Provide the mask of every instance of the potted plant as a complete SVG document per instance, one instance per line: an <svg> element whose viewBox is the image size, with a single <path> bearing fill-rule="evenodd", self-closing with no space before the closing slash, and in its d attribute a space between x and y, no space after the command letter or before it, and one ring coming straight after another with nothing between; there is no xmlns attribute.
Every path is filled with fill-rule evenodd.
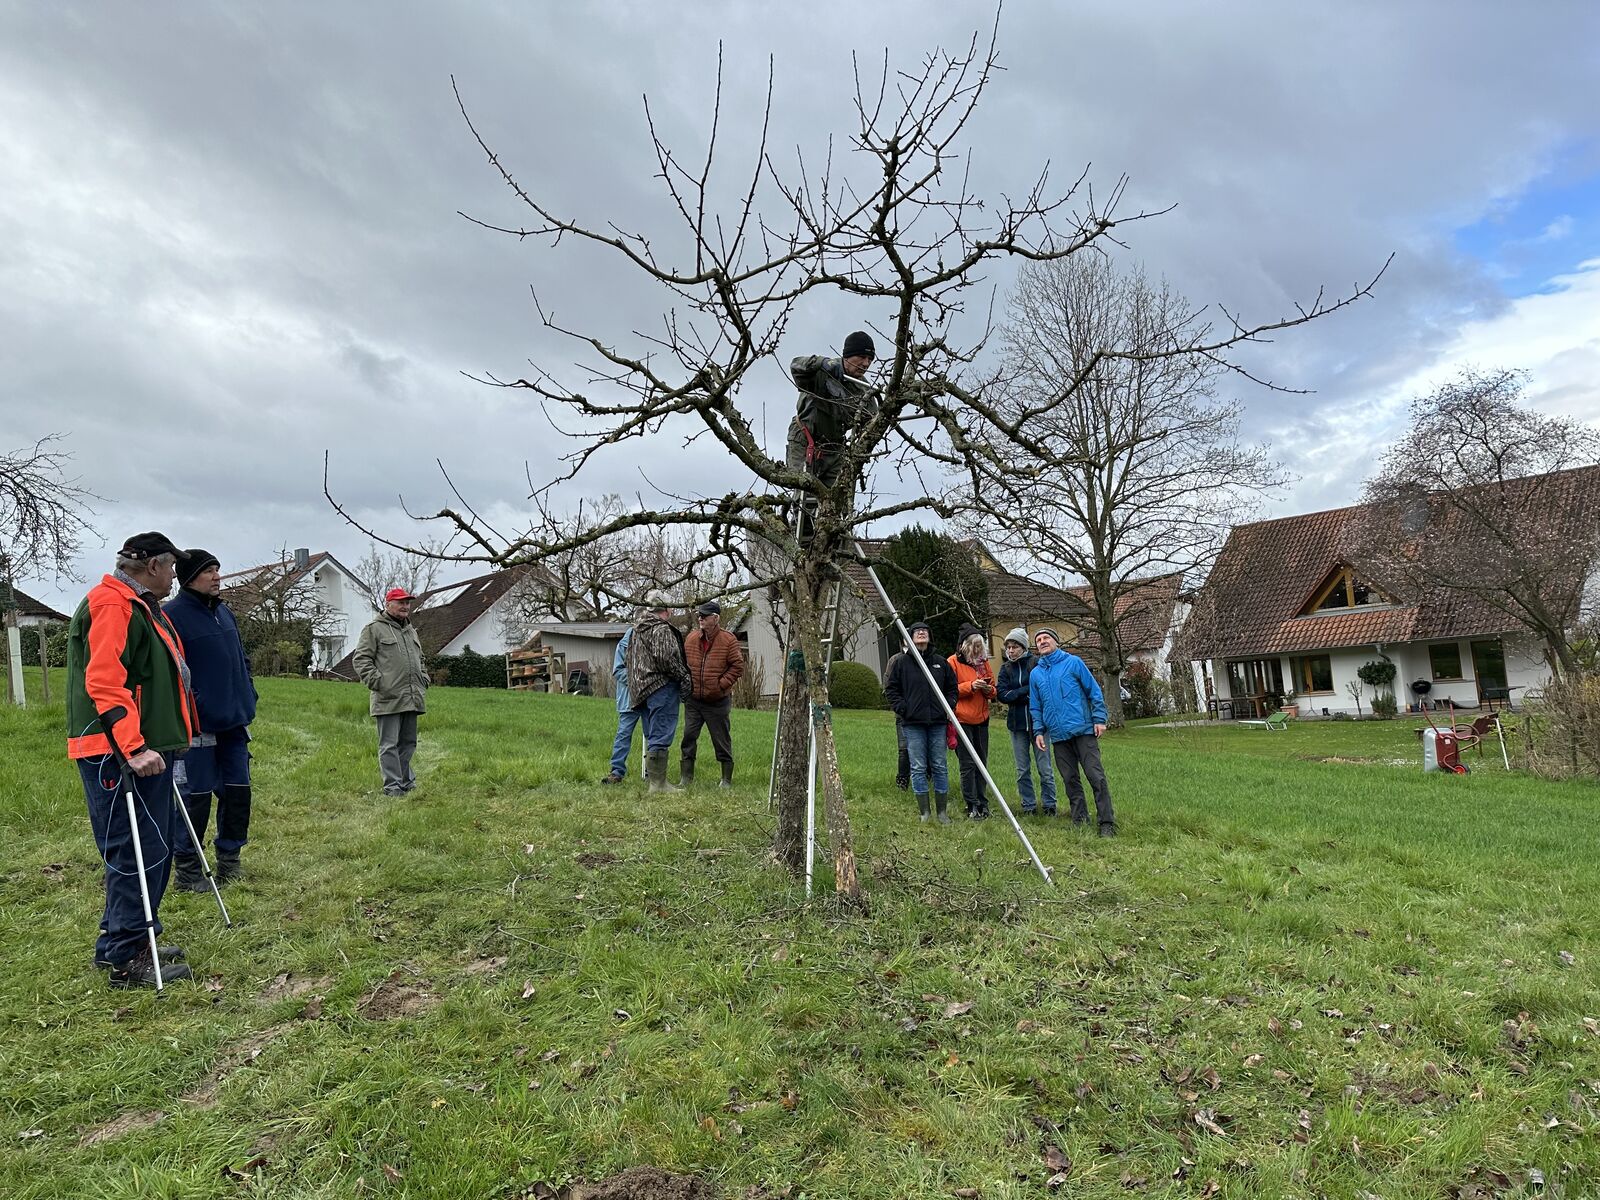
<svg viewBox="0 0 1600 1200"><path fill-rule="evenodd" d="M1291 718L1298 718L1298 708L1296 691L1291 687L1284 694L1280 708L1281 711Z"/></svg>

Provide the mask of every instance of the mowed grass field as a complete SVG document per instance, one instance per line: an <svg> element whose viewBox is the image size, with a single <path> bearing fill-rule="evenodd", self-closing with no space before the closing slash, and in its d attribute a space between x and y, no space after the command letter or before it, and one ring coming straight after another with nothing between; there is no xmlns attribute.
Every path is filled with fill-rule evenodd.
<svg viewBox="0 0 1600 1200"><path fill-rule="evenodd" d="M825 855L815 903L766 858L772 714L734 713L739 787L650 798L641 785L599 787L615 716L605 700L435 689L422 725L418 791L404 800L380 795L364 691L351 685L263 681L247 879L227 892L237 927L223 931L209 896L170 895L161 915L198 976L165 995L110 992L88 962L102 893L80 787L64 754L61 707L0 708L0 1195L7 1197L515 1197L644 1163L708 1178L727 1197L1464 1197L1600 1195L1600 885L1593 786L1544 784L1475 758L1469 778L1423 776L1408 723L1305 723L1279 735L1236 728L1135 728L1107 736L1104 748L1123 836L1084 838L1062 820L1026 824L1057 885L1044 887L1005 821L919 826L910 797L893 789L893 726L886 713L836 713L870 914L842 916L828 903ZM1009 787L1011 752L997 721L991 763Z"/></svg>

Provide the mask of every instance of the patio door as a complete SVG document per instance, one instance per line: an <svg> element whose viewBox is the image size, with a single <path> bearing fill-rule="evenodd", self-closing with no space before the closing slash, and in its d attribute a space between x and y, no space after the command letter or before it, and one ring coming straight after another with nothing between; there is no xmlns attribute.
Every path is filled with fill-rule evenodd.
<svg viewBox="0 0 1600 1200"><path fill-rule="evenodd" d="M1230 694L1235 701L1250 700L1252 707L1252 715L1260 716L1282 703L1283 685L1281 659L1272 658L1252 660L1230 660L1227 665ZM1233 707L1235 717L1242 715L1236 702Z"/></svg>
<svg viewBox="0 0 1600 1200"><path fill-rule="evenodd" d="M1504 700L1507 695L1507 677L1503 643L1498 639L1471 642L1471 653L1480 706L1486 698L1486 692L1495 699Z"/></svg>

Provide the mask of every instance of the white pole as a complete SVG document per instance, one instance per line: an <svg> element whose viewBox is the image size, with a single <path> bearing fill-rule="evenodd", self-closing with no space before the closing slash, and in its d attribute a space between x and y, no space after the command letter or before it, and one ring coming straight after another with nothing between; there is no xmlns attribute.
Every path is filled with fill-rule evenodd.
<svg viewBox="0 0 1600 1200"><path fill-rule="evenodd" d="M6 628L11 696L13 703L20 707L25 707L26 697L23 674L23 660L21 646L20 629L14 621L8 619Z"/></svg>
<svg viewBox="0 0 1600 1200"><path fill-rule="evenodd" d="M156 990L160 993L164 986L161 971L160 957L154 927L155 920L150 898L141 838L137 826L137 814L135 804L135 786L131 768L124 767L125 798L139 879L139 886L146 926Z"/></svg>
<svg viewBox="0 0 1600 1200"><path fill-rule="evenodd" d="M921 653L917 651L902 620L873 568L869 566L865 568L880 595L885 607L893 616L895 625L903 640L907 655L916 661L960 740L1002 809L1033 863L1048 885L1054 886L1049 869L1044 866L990 774L984 761L977 755L973 746L933 677Z"/></svg>
<svg viewBox="0 0 1600 1200"><path fill-rule="evenodd" d="M816 789L818 749L815 723L813 719L810 730L808 762L808 779L805 872L805 893L808 900L812 897L816 835Z"/></svg>

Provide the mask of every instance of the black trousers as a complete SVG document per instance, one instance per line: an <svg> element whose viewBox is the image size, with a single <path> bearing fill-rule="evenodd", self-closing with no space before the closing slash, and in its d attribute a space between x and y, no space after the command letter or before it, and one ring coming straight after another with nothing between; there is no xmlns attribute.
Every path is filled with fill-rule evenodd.
<svg viewBox="0 0 1600 1200"><path fill-rule="evenodd" d="M903 787L909 785L910 775L910 758L906 738L905 728L898 716L895 721L898 753L896 779L897 786Z"/></svg>
<svg viewBox="0 0 1600 1200"><path fill-rule="evenodd" d="M958 738L957 751L963 797L968 812L988 812L986 784L978 767L979 760L986 764L989 745L989 724L962 724L961 726L977 755L976 760L968 754L964 743Z"/></svg>
<svg viewBox="0 0 1600 1200"><path fill-rule="evenodd" d="M1103 827L1116 828L1111 797L1101 759L1098 740L1092 733L1053 743L1054 760L1068 795L1073 823L1085 823L1088 818L1086 799L1079 773L1080 766L1087 777L1094 795L1099 824Z"/></svg>
<svg viewBox="0 0 1600 1200"><path fill-rule="evenodd" d="M717 701L705 701L689 698L684 701L685 722L680 750L682 763L691 766L696 762L699 734L703 726L708 731L716 759L719 763L733 763L730 720L732 701L731 695Z"/></svg>

